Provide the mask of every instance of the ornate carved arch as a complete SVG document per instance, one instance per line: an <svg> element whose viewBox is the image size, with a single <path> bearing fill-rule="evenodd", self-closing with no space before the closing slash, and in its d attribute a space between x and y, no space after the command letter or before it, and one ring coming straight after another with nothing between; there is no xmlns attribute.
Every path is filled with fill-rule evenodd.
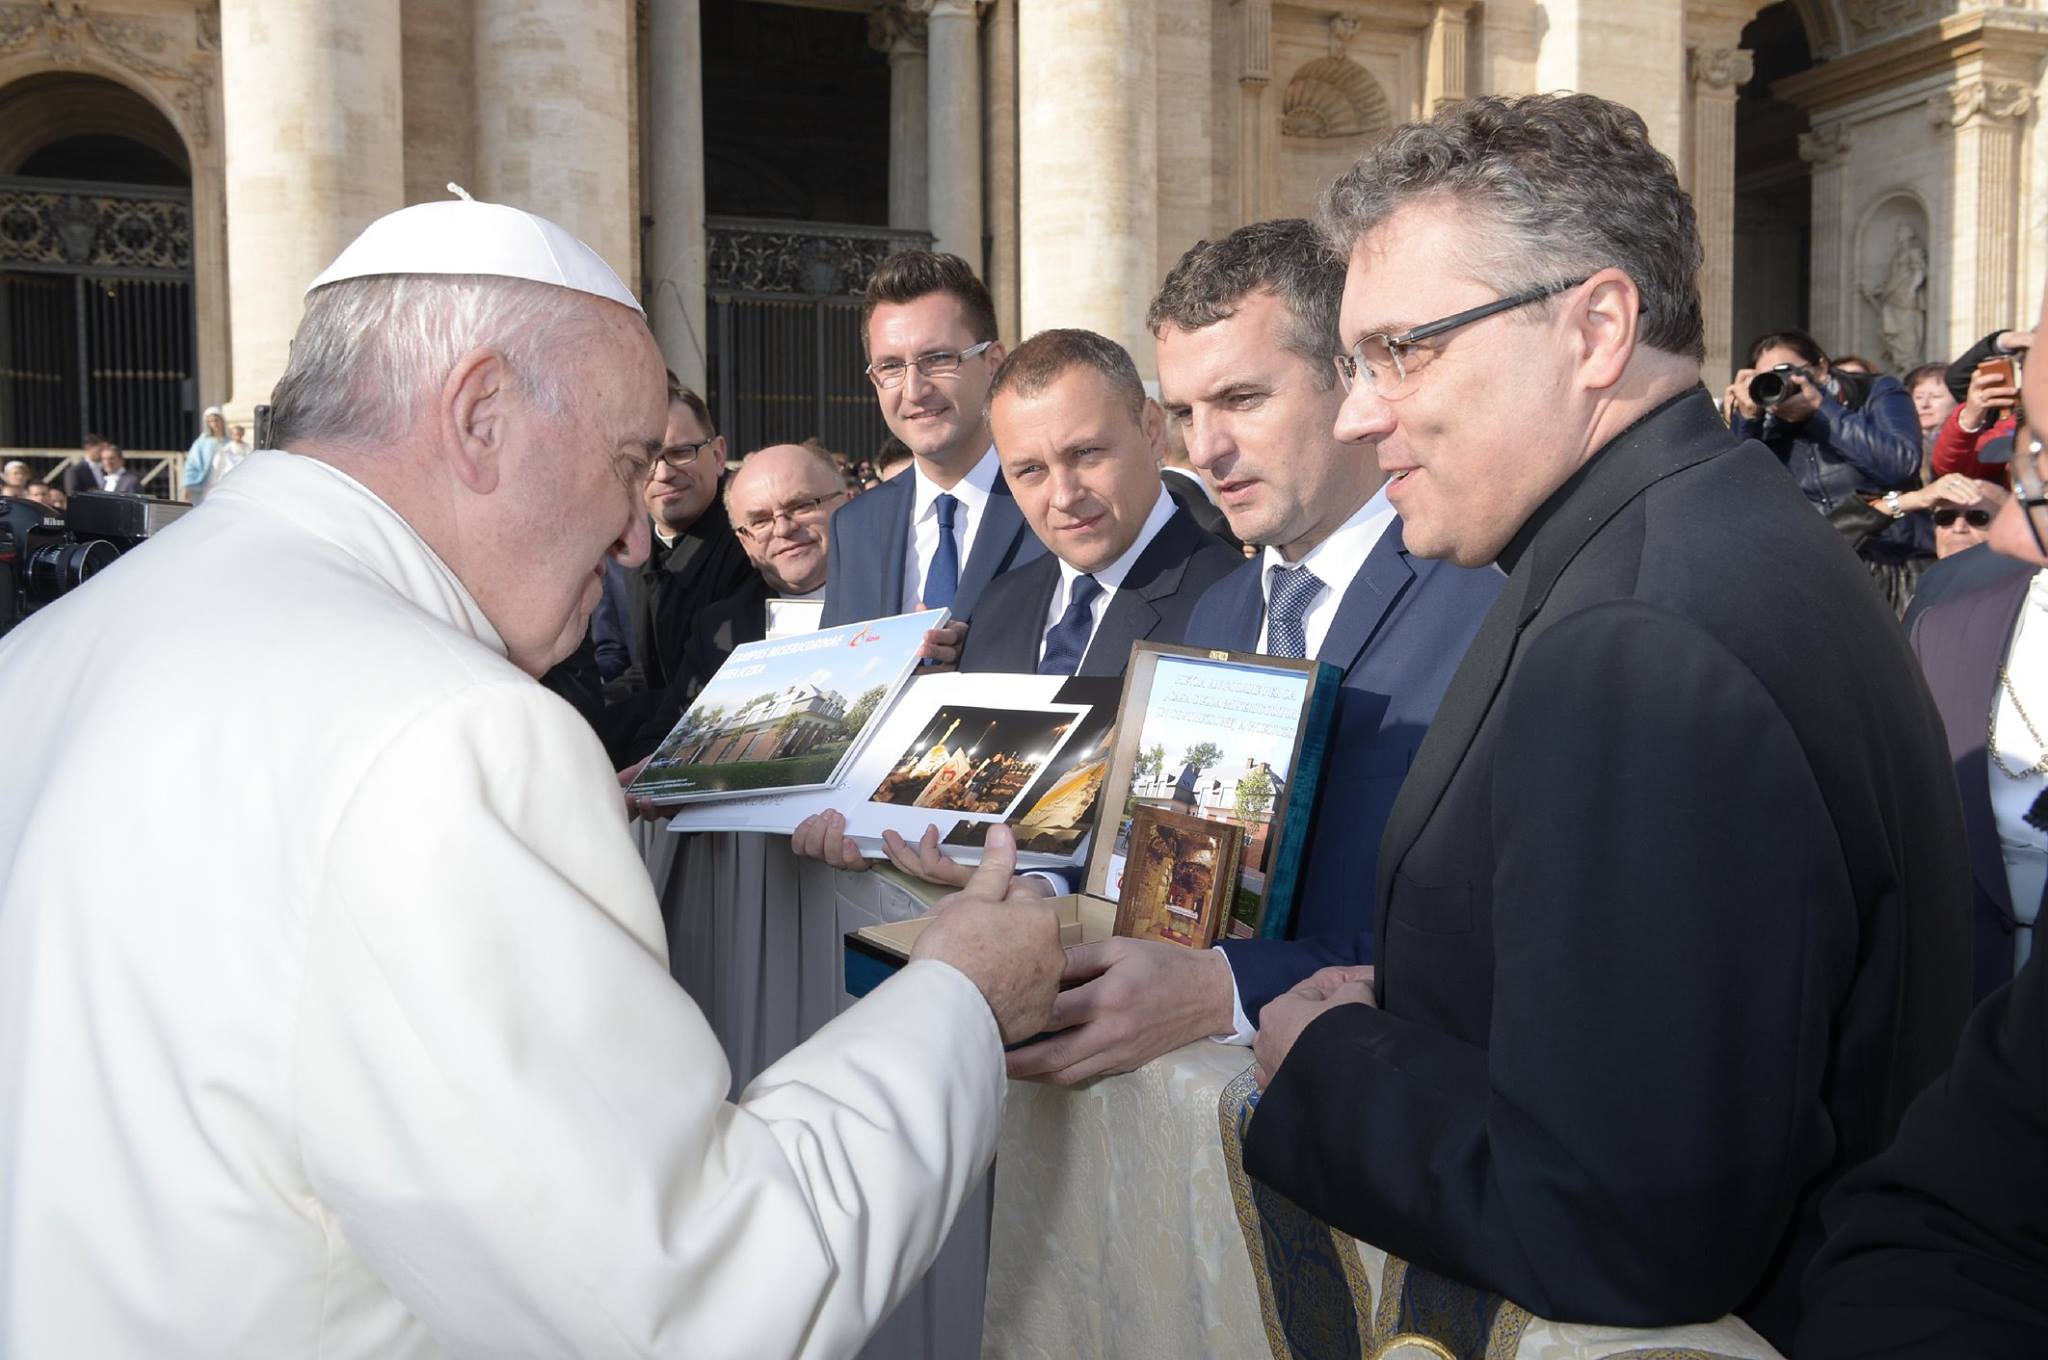
<svg viewBox="0 0 2048 1360"><path fill-rule="evenodd" d="M1384 90L1366 70L1345 57L1328 57L1310 61L1297 70L1285 89L1281 106L1281 128L1284 135L1318 139L1354 138L1381 134L1392 126L1392 111Z"/></svg>

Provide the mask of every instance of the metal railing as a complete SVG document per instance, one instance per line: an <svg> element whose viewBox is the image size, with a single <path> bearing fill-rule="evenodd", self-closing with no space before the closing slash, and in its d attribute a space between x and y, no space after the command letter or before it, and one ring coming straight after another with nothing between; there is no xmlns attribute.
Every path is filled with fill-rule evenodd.
<svg viewBox="0 0 2048 1360"><path fill-rule="evenodd" d="M144 494L165 499L179 500L183 467L187 454L186 450L168 451L123 450L125 463L141 476ZM64 475L82 459L81 451L75 450L0 447L0 464L18 459L28 463L35 479L61 487Z"/></svg>

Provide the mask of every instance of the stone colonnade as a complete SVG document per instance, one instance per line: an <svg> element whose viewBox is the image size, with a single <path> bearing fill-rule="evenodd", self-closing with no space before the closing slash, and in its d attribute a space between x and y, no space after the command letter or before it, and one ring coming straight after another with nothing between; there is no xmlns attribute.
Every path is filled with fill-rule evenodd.
<svg viewBox="0 0 2048 1360"><path fill-rule="evenodd" d="M629 135L632 89L627 0L569 7L544 0L504 0L446 11L468 33L438 35L466 57L408 83L406 68L423 54L404 45L399 0L221 0L221 73L226 149L232 383L230 417L245 420L280 377L308 283L364 225L406 203L409 181L419 197L439 197L438 182L422 194L420 168L406 165L407 147L433 147L476 198L513 203L551 217L592 245L629 281L637 276ZM407 83L439 97L431 121L405 104Z"/></svg>

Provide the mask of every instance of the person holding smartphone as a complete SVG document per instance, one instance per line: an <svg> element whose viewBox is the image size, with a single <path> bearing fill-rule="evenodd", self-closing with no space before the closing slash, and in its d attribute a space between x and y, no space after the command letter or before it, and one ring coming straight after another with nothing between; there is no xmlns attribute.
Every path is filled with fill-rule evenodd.
<svg viewBox="0 0 2048 1360"><path fill-rule="evenodd" d="M1934 476L1959 473L2004 487L2009 486L2008 463L2019 404L2019 387L2025 358L2031 346L2032 331L2001 331L1986 336L1949 367L1945 382L1960 404L1939 431L1929 459Z"/></svg>

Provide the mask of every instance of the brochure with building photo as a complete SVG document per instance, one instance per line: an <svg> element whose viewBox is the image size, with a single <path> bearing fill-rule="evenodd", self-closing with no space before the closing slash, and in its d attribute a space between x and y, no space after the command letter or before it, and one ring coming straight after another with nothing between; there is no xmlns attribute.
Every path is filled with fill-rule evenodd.
<svg viewBox="0 0 2048 1360"><path fill-rule="evenodd" d="M735 649L655 752L627 792L667 805L834 786L865 744L912 672L926 632L944 622L948 611L940 609L851 624L794 637L744 644Z"/></svg>
<svg viewBox="0 0 2048 1360"><path fill-rule="evenodd" d="M1076 864L1081 858L1104 776L1120 687L1116 679L1077 681L1056 675L943 673L916 677L899 695L835 786L699 804L678 809L669 822L673 831L791 831L808 816L830 810L846 817L845 833L865 856L884 858L883 832L892 830L914 842L935 827L948 855L963 863L978 863L987 826L1000 821L1030 822L1032 830L1020 829L1019 865L1028 868Z"/></svg>
<svg viewBox="0 0 2048 1360"><path fill-rule="evenodd" d="M1142 643L1136 645L1129 665L1100 835L1111 840L1106 852L1090 856L1089 892L1119 901L1126 885L1133 817L1145 808L1238 827L1242 832L1234 883L1219 932L1224 938L1285 935L1301 856L1342 675L1324 663Z"/></svg>

